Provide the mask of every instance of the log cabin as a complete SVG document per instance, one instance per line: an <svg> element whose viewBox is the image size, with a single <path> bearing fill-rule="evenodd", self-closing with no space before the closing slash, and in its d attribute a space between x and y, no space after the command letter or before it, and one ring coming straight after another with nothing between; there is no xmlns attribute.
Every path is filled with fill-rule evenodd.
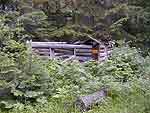
<svg viewBox="0 0 150 113"><path fill-rule="evenodd" d="M89 39L82 41L78 41L74 43L62 42L36 42L28 41L27 44L32 47L32 52L37 55L38 55L43 58L50 59L57 59L61 60L70 59L74 59L79 61L82 62L93 60L98 61L104 61L108 59L111 55L113 47L113 42L111 41L106 41L108 42L102 41L98 41L98 40L93 38L89 36Z"/></svg>

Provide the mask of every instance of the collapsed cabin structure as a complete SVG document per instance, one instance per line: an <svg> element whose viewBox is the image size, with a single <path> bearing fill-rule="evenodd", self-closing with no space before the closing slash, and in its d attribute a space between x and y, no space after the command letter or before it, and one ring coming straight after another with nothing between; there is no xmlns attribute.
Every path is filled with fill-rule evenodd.
<svg viewBox="0 0 150 113"><path fill-rule="evenodd" d="M107 59L111 54L113 48L113 44L112 41L105 42L103 41L99 41L91 37L91 38L88 39L84 41L78 41L74 43L60 42L36 42L28 41L28 43L32 48L33 53L38 55L44 58L55 59L60 59L62 60L70 58L78 60L82 62L92 60L103 61Z"/></svg>

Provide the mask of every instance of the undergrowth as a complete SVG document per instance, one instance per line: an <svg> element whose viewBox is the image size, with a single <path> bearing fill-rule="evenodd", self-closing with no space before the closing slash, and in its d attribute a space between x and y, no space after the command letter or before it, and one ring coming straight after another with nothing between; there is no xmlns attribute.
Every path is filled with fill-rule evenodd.
<svg viewBox="0 0 150 113"><path fill-rule="evenodd" d="M79 113L79 109L75 107L74 103L77 97L90 94L104 87L108 87L108 97L101 103L97 106L93 106L93 109L88 112L91 113L149 113L150 109L150 72L149 73L150 62L149 57L145 58L138 53L136 49L127 47L120 48L116 48L113 53L112 57L108 60L102 63L91 61L83 63L76 61L67 61L69 62L54 60L45 60L43 61L34 57L30 60L26 60L30 58L28 54L20 65L14 62L16 61L4 55L0 57L6 60L8 65L2 63L1 67L11 67L6 69L6 68L1 69L1 76L5 69L5 75L3 82L1 80L1 87L9 87L10 91L11 98L1 98L0 102L1 104L1 113L21 113L19 112L26 113ZM19 71L13 71L14 76L7 74L15 69ZM8 77L12 77L7 81ZM31 94L27 95L29 91ZM18 75L15 74L18 72ZM21 78L24 77L24 79Z"/></svg>

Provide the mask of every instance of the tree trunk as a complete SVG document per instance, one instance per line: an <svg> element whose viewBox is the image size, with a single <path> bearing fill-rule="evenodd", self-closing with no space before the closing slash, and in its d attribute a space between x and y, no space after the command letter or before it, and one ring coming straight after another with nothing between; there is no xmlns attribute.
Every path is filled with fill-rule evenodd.
<svg viewBox="0 0 150 113"><path fill-rule="evenodd" d="M107 90L106 89L102 89L102 90L96 92L92 94L86 96L82 96L77 99L75 103L77 107L78 108L79 108L81 112L85 112L91 109L93 105L100 104L98 103L102 102L107 95Z"/></svg>

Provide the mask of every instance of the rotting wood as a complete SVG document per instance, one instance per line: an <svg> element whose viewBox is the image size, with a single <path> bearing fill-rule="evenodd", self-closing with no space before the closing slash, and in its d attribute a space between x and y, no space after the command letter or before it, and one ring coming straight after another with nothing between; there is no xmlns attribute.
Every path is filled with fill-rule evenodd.
<svg viewBox="0 0 150 113"><path fill-rule="evenodd" d="M57 51L58 53L61 52L73 52L73 49L67 49L58 48L54 49L56 53Z"/></svg>
<svg viewBox="0 0 150 113"><path fill-rule="evenodd" d="M76 56L76 48L74 48L73 53L74 56Z"/></svg>
<svg viewBox="0 0 150 113"><path fill-rule="evenodd" d="M92 53L76 53L77 56L92 56Z"/></svg>
<svg viewBox="0 0 150 113"><path fill-rule="evenodd" d="M92 49L76 49L76 52L83 53L91 53L92 51Z"/></svg>
<svg viewBox="0 0 150 113"><path fill-rule="evenodd" d="M80 45L68 44L65 42L37 42L27 41L27 45L29 42L31 46L33 51L34 52L38 55L47 58L47 56L49 56L48 59L63 59L61 60L67 59L73 56L74 56L74 57L70 59L75 59L81 61L96 60L93 56L92 51L93 46L91 45L86 45L84 44ZM103 44L103 43L96 40L99 46L97 49L97 56L98 56L97 60L101 62L102 61L106 60L111 55L112 51L112 46L110 45L106 46L108 45Z"/></svg>
<svg viewBox="0 0 150 113"><path fill-rule="evenodd" d="M63 54L61 55L66 54L72 54L72 56L74 52L72 51L57 51L59 50L55 51L54 49L55 55L59 55ZM83 52L76 51L76 55L83 56L91 56L93 54L90 52L84 51L86 52L82 51ZM38 51L34 50L34 52L36 52L38 54L45 55L43 54L49 55L50 54L48 48L46 51L44 50L45 51L37 50Z"/></svg>
<svg viewBox="0 0 150 113"><path fill-rule="evenodd" d="M80 49L78 48L86 49L90 49L93 47L89 45L80 45L66 44L41 44L43 43L39 44L41 43L35 43L37 44L33 43L31 44L33 48L58 48L56 49L60 48L63 49L61 48L67 49L68 48L72 49L76 48Z"/></svg>
<svg viewBox="0 0 150 113"><path fill-rule="evenodd" d="M49 54L51 60L52 59L55 57L54 49L50 48L49 47L50 56Z"/></svg>
<svg viewBox="0 0 150 113"><path fill-rule="evenodd" d="M70 55L62 55L60 56L56 56L56 59L67 58L69 58L73 56L76 57L73 59L79 59L83 60L89 58L87 59L91 58L90 59L93 57L80 56Z"/></svg>
<svg viewBox="0 0 150 113"><path fill-rule="evenodd" d="M67 42L32 42L32 44L67 44Z"/></svg>
<svg viewBox="0 0 150 113"><path fill-rule="evenodd" d="M85 112L91 109L92 107L93 106L102 102L107 96L108 89L107 91L107 89L103 89L101 90L89 95L78 97L75 103L76 107L80 109L81 112Z"/></svg>
<svg viewBox="0 0 150 113"><path fill-rule="evenodd" d="M73 55L73 51L63 51L65 52L59 51L61 52L57 51L58 52L54 51L54 55L57 56L65 55L65 54L69 55ZM50 52L49 51L51 50L47 51L49 50L45 51L38 51L34 50L35 53L39 55L46 55L46 56L50 55ZM77 50L75 54L78 56L90 56L93 54L89 52L77 52Z"/></svg>

